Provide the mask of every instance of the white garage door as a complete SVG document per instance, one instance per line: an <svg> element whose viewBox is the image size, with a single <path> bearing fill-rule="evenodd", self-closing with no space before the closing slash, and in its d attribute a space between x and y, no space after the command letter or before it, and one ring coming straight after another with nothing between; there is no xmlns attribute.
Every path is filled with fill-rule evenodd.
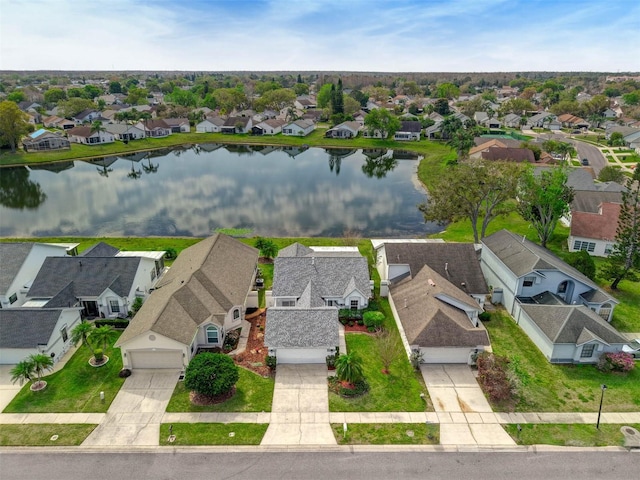
<svg viewBox="0 0 640 480"><path fill-rule="evenodd" d="M469 360L470 350L467 348L422 348L423 355L423 363L458 363L467 364Z"/></svg>
<svg viewBox="0 0 640 480"><path fill-rule="evenodd" d="M321 363L326 363L327 348L315 349L297 349L291 348L289 349L278 349L276 353L277 363L296 364Z"/></svg>
<svg viewBox="0 0 640 480"><path fill-rule="evenodd" d="M131 360L131 369L183 369L182 352L178 350L148 351L130 351L128 353Z"/></svg>

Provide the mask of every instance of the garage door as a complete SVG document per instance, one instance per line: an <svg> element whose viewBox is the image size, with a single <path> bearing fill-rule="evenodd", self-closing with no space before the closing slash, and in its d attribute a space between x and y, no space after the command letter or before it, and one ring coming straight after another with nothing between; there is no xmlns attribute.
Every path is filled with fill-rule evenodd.
<svg viewBox="0 0 640 480"><path fill-rule="evenodd" d="M467 348L422 348L423 355L423 363L458 363L467 364L469 360L470 350Z"/></svg>
<svg viewBox="0 0 640 480"><path fill-rule="evenodd" d="M276 353L277 363L295 364L320 363L326 363L327 349L323 348L321 349L278 349Z"/></svg>
<svg viewBox="0 0 640 480"><path fill-rule="evenodd" d="M128 351L131 361L131 369L183 369L182 355L182 351L178 350L164 350L162 351Z"/></svg>

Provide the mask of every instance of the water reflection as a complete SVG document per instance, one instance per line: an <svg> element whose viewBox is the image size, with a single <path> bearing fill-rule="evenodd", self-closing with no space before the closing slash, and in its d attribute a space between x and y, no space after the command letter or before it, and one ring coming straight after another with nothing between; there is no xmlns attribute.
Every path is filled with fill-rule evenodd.
<svg viewBox="0 0 640 480"><path fill-rule="evenodd" d="M416 205L424 201L424 192L415 180L417 161L398 161L393 152L295 147L232 146L233 154L219 144L204 144L167 152L145 152L91 161L77 161L69 168L52 175L50 170L0 169L0 236L143 236L148 235L207 236L216 228L251 228L256 236L341 236L345 230L358 231L364 236L411 236L436 231L438 226L424 223Z"/></svg>

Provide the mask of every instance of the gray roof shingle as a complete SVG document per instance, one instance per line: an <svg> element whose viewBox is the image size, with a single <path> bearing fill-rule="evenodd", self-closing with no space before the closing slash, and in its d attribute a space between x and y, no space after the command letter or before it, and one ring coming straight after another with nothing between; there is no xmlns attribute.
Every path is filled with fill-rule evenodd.
<svg viewBox="0 0 640 480"><path fill-rule="evenodd" d="M39 345L47 345L56 325L62 313L62 309L36 308L17 308L13 309L0 309L0 348L35 348Z"/></svg>
<svg viewBox="0 0 640 480"><path fill-rule="evenodd" d="M30 252L33 247L33 243L0 243L0 293L6 293L14 279L19 272Z"/></svg>
<svg viewBox="0 0 640 480"><path fill-rule="evenodd" d="M333 307L312 309L282 308L268 308L267 313L264 342L268 348L332 348L339 345L339 333L338 310Z"/></svg>
<svg viewBox="0 0 640 480"><path fill-rule="evenodd" d="M104 242L99 242L82 252L81 256L86 257L115 257L120 250Z"/></svg>

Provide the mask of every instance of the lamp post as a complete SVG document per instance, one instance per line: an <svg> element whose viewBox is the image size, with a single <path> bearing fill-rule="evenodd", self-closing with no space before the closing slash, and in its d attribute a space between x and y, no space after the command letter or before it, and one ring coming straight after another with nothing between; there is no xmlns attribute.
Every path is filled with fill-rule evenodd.
<svg viewBox="0 0 640 480"><path fill-rule="evenodd" d="M607 388L606 384L602 384L601 387L601 396L597 421L596 428L599 429L600 420L603 402L604 393Z"/></svg>

